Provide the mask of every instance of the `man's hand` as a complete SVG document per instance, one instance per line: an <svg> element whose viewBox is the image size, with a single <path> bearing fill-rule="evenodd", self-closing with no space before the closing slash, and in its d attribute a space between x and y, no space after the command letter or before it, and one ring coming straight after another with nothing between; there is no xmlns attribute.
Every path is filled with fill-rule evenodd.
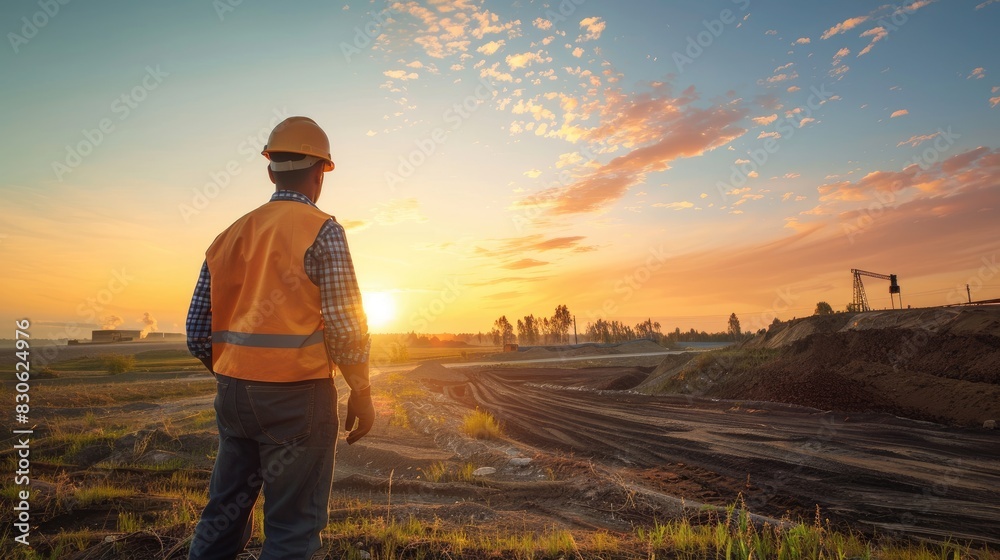
<svg viewBox="0 0 1000 560"><path fill-rule="evenodd" d="M347 443L352 444L366 435L372 427L375 419L375 412L371 396L370 385L360 390L352 390L348 400L346 421L345 422L345 429L350 431L347 438ZM354 428L356 422L358 427Z"/></svg>

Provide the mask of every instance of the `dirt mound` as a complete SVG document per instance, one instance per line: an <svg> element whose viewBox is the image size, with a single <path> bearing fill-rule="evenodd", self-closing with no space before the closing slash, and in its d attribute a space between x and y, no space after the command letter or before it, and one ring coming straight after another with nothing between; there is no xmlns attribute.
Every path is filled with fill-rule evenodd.
<svg viewBox="0 0 1000 560"><path fill-rule="evenodd" d="M598 388L602 390L629 390L634 388L640 384L648 378L650 372L637 368L604 384Z"/></svg>
<svg viewBox="0 0 1000 560"><path fill-rule="evenodd" d="M462 372L450 369L444 366L440 362L434 361L430 361L424 363L412 370L409 375L415 379L433 381L447 383L460 383L468 381L466 375Z"/></svg>
<svg viewBox="0 0 1000 560"><path fill-rule="evenodd" d="M775 326L738 350L708 354L681 365L667 359L639 389L648 392L677 392L729 399L780 402L847 412L881 412L923 420L967 426L980 426L987 420L1000 418L1000 309L965 309L944 308L815 317Z"/></svg>

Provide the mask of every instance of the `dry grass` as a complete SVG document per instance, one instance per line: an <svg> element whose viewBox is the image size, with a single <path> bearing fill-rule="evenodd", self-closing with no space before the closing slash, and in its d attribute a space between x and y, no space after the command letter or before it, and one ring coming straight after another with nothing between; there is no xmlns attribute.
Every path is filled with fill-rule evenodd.
<svg viewBox="0 0 1000 560"><path fill-rule="evenodd" d="M466 434L477 439L501 439L503 435L502 429L496 419L490 412L478 410L469 414L464 418L461 427L461 431Z"/></svg>

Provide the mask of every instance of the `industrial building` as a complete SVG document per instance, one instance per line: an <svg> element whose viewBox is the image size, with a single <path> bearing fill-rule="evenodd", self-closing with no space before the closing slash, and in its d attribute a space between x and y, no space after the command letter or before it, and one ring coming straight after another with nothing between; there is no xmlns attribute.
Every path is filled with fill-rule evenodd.
<svg viewBox="0 0 1000 560"><path fill-rule="evenodd" d="M182 341L186 340L186 333L180 333L154 332L148 332L143 339L145 341Z"/></svg>
<svg viewBox="0 0 1000 560"><path fill-rule="evenodd" d="M117 342L136 341L141 338L141 330L124 330L114 329L112 330L93 330L91 339L93 343L105 342Z"/></svg>

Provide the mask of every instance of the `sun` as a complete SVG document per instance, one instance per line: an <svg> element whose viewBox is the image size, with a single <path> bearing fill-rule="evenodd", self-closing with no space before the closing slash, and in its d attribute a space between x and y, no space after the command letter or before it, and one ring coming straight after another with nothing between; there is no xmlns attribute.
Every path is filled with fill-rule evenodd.
<svg viewBox="0 0 1000 560"><path fill-rule="evenodd" d="M396 310L394 297L390 292L368 291L363 291L362 296L364 308L367 316L368 324L370 328L380 328L385 326L392 321L395 317Z"/></svg>

